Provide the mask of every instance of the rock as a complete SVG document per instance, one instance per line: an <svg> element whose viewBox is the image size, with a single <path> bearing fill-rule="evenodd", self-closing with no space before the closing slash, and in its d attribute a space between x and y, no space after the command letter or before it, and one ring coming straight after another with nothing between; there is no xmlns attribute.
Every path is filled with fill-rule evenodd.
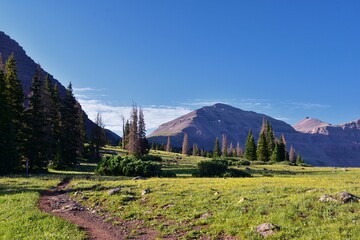
<svg viewBox="0 0 360 240"><path fill-rule="evenodd" d="M212 214L208 212L205 213L200 216L201 219L206 219L212 216Z"/></svg>
<svg viewBox="0 0 360 240"><path fill-rule="evenodd" d="M120 190L120 187L118 187L113 189L112 189L108 191L108 195L110 196L120 192L121 188Z"/></svg>
<svg viewBox="0 0 360 240"><path fill-rule="evenodd" d="M146 178L141 176L137 176L132 179L133 180L146 180Z"/></svg>
<svg viewBox="0 0 360 240"><path fill-rule="evenodd" d="M319 201L322 202L331 202L329 201L333 202L337 202L337 199L330 195L326 194L325 194L321 197L320 197Z"/></svg>
<svg viewBox="0 0 360 240"><path fill-rule="evenodd" d="M141 194L143 196L150 193L151 192L149 188L145 189L144 189Z"/></svg>
<svg viewBox="0 0 360 240"><path fill-rule="evenodd" d="M360 198L352 194L345 191L343 192L341 192L336 195L337 198L339 202L343 203L354 202L359 202Z"/></svg>
<svg viewBox="0 0 360 240"><path fill-rule="evenodd" d="M249 199L244 197L242 198L237 202L240 203L247 201L252 201Z"/></svg>
<svg viewBox="0 0 360 240"><path fill-rule="evenodd" d="M274 234L278 231L280 230L280 226L274 225L276 224L268 223L264 223L262 224L257 226L256 231L260 234L265 237L268 236L270 236Z"/></svg>
<svg viewBox="0 0 360 240"><path fill-rule="evenodd" d="M360 201L360 198L352 194L345 191L342 192L338 193L337 193L335 197L327 194L323 195L319 200L319 201L324 202L331 202L329 201L341 203L358 202Z"/></svg>

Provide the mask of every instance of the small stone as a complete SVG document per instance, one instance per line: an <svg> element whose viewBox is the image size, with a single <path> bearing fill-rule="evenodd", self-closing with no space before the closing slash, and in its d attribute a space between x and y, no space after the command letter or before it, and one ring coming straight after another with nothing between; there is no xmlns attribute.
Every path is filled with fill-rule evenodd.
<svg viewBox="0 0 360 240"><path fill-rule="evenodd" d="M121 188L120 190L120 187L118 187L113 189L112 189L108 191L108 195L110 196L120 192Z"/></svg>
<svg viewBox="0 0 360 240"><path fill-rule="evenodd" d="M359 202L360 198L352 194L345 191L343 192L341 192L336 195L338 200L343 203L354 202Z"/></svg>
<svg viewBox="0 0 360 240"><path fill-rule="evenodd" d="M201 219L206 219L212 216L212 214L208 212L205 213L200 216Z"/></svg>
<svg viewBox="0 0 360 240"><path fill-rule="evenodd" d="M145 189L144 189L141 194L143 196L150 193L151 192L149 188Z"/></svg>
<svg viewBox="0 0 360 240"><path fill-rule="evenodd" d="M329 201L333 202L337 202L337 199L330 195L326 194L324 194L324 195L320 197L319 201L322 202L331 202Z"/></svg>
<svg viewBox="0 0 360 240"><path fill-rule="evenodd" d="M257 225L256 231L264 237L270 236L274 234L278 231L280 230L280 226L274 225L276 224L268 223L264 223L258 226Z"/></svg>
<svg viewBox="0 0 360 240"><path fill-rule="evenodd" d="M220 193L219 192L215 192L214 195L219 195Z"/></svg>
<svg viewBox="0 0 360 240"><path fill-rule="evenodd" d="M133 180L146 180L146 178L141 176L137 176L132 179Z"/></svg>
<svg viewBox="0 0 360 240"><path fill-rule="evenodd" d="M237 202L240 203L247 201L252 201L249 199L244 197L242 198Z"/></svg>

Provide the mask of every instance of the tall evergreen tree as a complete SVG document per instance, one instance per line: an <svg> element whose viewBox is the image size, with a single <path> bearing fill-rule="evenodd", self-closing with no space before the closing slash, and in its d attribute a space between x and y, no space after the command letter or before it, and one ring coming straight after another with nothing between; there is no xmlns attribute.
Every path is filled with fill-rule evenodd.
<svg viewBox="0 0 360 240"><path fill-rule="evenodd" d="M188 145L189 144L188 141L188 134L186 133L184 133L184 135L182 147L182 154L183 154L187 155L189 150L187 149L189 148Z"/></svg>
<svg viewBox="0 0 360 240"><path fill-rule="evenodd" d="M20 162L19 163L19 158L17 150L16 139L16 133L13 127L13 123L11 118L11 114L5 93L5 77L3 71L3 67L4 66L0 65L0 134L0 174L5 174L10 173L19 166Z"/></svg>
<svg viewBox="0 0 360 240"><path fill-rule="evenodd" d="M296 163L298 165L304 164L304 160L301 155L302 154L298 153Z"/></svg>
<svg viewBox="0 0 360 240"><path fill-rule="evenodd" d="M275 135L271 124L267 121L266 122L266 141L269 154L270 157L275 147L276 142L275 137Z"/></svg>
<svg viewBox="0 0 360 240"><path fill-rule="evenodd" d="M57 167L69 166L73 165L77 163L78 152L80 152L81 147L81 130L82 126L80 126L81 122L80 121L79 115L80 110L74 97L71 82L66 90L66 94L63 100L61 112L61 125L62 123L61 131L62 133L61 138L61 142L63 162Z"/></svg>
<svg viewBox="0 0 360 240"><path fill-rule="evenodd" d="M124 130L122 143L123 147L123 149L128 149L129 147L129 141L130 127L130 123L128 119L125 124Z"/></svg>
<svg viewBox="0 0 360 240"><path fill-rule="evenodd" d="M139 152L139 143L138 124L138 112L137 108L135 104L133 104L133 106L131 114L129 138L128 137L129 143L128 142L129 147L128 148L129 154L137 156L140 155Z"/></svg>
<svg viewBox="0 0 360 240"><path fill-rule="evenodd" d="M281 156L279 146L278 142L277 144L276 142L274 150L272 152L270 160L273 162L279 162L281 160Z"/></svg>
<svg viewBox="0 0 360 240"><path fill-rule="evenodd" d="M27 116L29 129L29 141L27 145L27 155L29 162L30 169L38 168L41 169L46 167L48 162L48 151L49 147L48 142L46 138L48 122L47 123L44 97L44 90L40 68L39 65L32 80L31 91L31 95L29 103L29 107Z"/></svg>
<svg viewBox="0 0 360 240"><path fill-rule="evenodd" d="M219 143L219 139L217 138L216 137L215 144L213 154L213 158L217 158L221 156L221 152Z"/></svg>
<svg viewBox="0 0 360 240"><path fill-rule="evenodd" d="M266 138L265 133L265 131L261 131L260 135L259 136L257 147L256 156L257 154L257 159L258 161L262 161L266 162L269 161L269 154L267 146Z"/></svg>
<svg viewBox="0 0 360 240"><path fill-rule="evenodd" d="M10 115L12 122L13 127L16 134L16 143L18 150L21 155L25 155L25 150L26 138L24 132L24 94L22 89L22 85L20 81L17 76L17 66L15 58L13 52L7 60L5 66L5 85L4 94L10 111Z"/></svg>
<svg viewBox="0 0 360 240"><path fill-rule="evenodd" d="M222 137L222 155L223 157L227 157L228 155L228 147L227 138L226 134L223 134Z"/></svg>
<svg viewBox="0 0 360 240"><path fill-rule="evenodd" d="M100 148L106 144L105 127L103 122L102 117L100 113L97 113L97 116L95 120L95 125L93 129L92 130L92 142L94 145L95 149L94 158L95 160L99 160L100 158Z"/></svg>
<svg viewBox="0 0 360 240"><path fill-rule="evenodd" d="M147 139L146 138L146 132L145 121L142 107L140 107L139 110L138 130L139 146L139 151L140 155L143 155L148 153L149 151L149 144Z"/></svg>
<svg viewBox="0 0 360 240"><path fill-rule="evenodd" d="M236 156L240 158L240 156L241 158L243 153L239 142L237 142L236 151Z"/></svg>
<svg viewBox="0 0 360 240"><path fill-rule="evenodd" d="M256 155L257 150L256 143L255 145L255 140L252 134L252 130L250 130L247 137L245 146L245 150L244 154L246 159L253 161L257 159L257 153Z"/></svg>
<svg viewBox="0 0 360 240"><path fill-rule="evenodd" d="M278 146L279 153L280 159L279 157L278 161L285 161L286 159L286 145L284 135L282 135L279 140L277 144Z"/></svg>
<svg viewBox="0 0 360 240"><path fill-rule="evenodd" d="M199 152L198 145L194 143L193 146L193 150L192 155L194 156L198 156Z"/></svg>
<svg viewBox="0 0 360 240"><path fill-rule="evenodd" d="M172 149L171 144L171 140L170 136L168 136L167 141L166 147L165 151L170 152L171 152Z"/></svg>
<svg viewBox="0 0 360 240"><path fill-rule="evenodd" d="M233 146L232 142L231 142L229 147L228 154L228 155L232 157L236 157L236 151Z"/></svg>
<svg viewBox="0 0 360 240"><path fill-rule="evenodd" d="M297 157L295 149L291 144L289 158L290 163L294 163L292 164L296 163L296 157Z"/></svg>

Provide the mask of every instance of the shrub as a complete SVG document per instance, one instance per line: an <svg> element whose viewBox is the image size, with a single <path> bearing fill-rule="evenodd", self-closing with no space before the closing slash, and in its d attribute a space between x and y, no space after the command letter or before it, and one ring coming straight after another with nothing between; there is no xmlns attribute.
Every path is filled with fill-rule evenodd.
<svg viewBox="0 0 360 240"><path fill-rule="evenodd" d="M162 162L162 158L160 156L150 155L144 155L141 159L141 160L146 161Z"/></svg>
<svg viewBox="0 0 360 240"><path fill-rule="evenodd" d="M113 156L109 157L103 157L101 161L97 166L96 173L102 175L111 175L134 176L146 176L144 177L159 176L161 173L161 166L150 162L146 162L131 156L127 156L123 158L120 156Z"/></svg>
<svg viewBox="0 0 360 240"><path fill-rule="evenodd" d="M223 175L223 177L251 177L253 176L249 173L239 169L228 169Z"/></svg>
<svg viewBox="0 0 360 240"><path fill-rule="evenodd" d="M160 177L169 178L173 178L177 177L175 173L171 171L162 171Z"/></svg>
<svg viewBox="0 0 360 240"><path fill-rule="evenodd" d="M196 174L197 176L202 177L213 177L217 176L219 177L223 175L226 171L228 167L226 161L222 160L209 160L207 161L202 161L198 163L198 171Z"/></svg>

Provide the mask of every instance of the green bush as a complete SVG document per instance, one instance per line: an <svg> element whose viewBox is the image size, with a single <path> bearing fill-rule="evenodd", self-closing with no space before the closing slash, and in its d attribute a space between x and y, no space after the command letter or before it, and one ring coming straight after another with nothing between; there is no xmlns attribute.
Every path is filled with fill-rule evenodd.
<svg viewBox="0 0 360 240"><path fill-rule="evenodd" d="M97 166L96 173L102 175L109 175L132 176L142 176L146 177L157 176L161 175L161 166L150 162L146 162L131 156L127 156L123 158L120 156L112 156L110 157L108 156L103 158Z"/></svg>
<svg viewBox="0 0 360 240"><path fill-rule="evenodd" d="M162 162L162 158L160 156L150 155L146 155L142 157L141 160L146 161Z"/></svg>
<svg viewBox="0 0 360 240"><path fill-rule="evenodd" d="M251 177L253 176L249 173L239 169L228 169L223 175L223 177Z"/></svg>
<svg viewBox="0 0 360 240"><path fill-rule="evenodd" d="M196 174L194 174L200 177L219 177L223 175L226 171L228 167L227 165L227 161L223 160L210 160L206 161L202 161L198 163L198 170Z"/></svg>

